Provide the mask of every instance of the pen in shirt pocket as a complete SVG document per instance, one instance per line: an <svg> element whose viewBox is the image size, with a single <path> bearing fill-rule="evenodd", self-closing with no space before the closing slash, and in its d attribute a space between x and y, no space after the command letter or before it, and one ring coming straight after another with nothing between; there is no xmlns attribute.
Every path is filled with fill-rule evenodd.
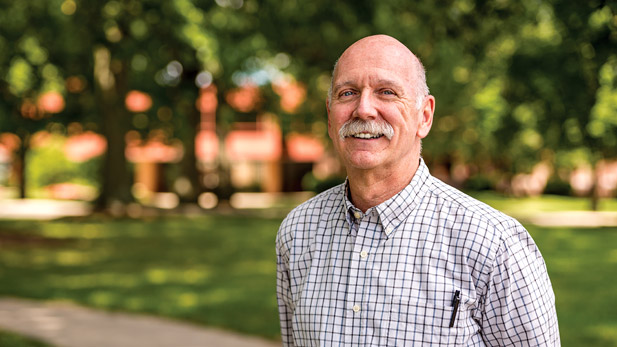
<svg viewBox="0 0 617 347"><path fill-rule="evenodd" d="M451 329L454 325L454 324L460 302L460 291L456 289L452 302L453 310L450 321L449 326Z"/></svg>

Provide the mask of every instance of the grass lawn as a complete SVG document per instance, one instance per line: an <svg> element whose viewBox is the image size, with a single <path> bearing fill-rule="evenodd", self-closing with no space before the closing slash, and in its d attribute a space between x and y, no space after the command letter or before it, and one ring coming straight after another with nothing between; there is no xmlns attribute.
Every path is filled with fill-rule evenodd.
<svg viewBox="0 0 617 347"><path fill-rule="evenodd" d="M617 268L617 228L580 229L576 228L544 228L527 226L539 247L545 259L556 296L562 346L617 346L617 280L615 276Z"/></svg>
<svg viewBox="0 0 617 347"><path fill-rule="evenodd" d="M252 334L275 338L279 333L275 288L275 270L274 237L281 220L205 216L193 219L187 218L141 220L88 219L45 222L21 221L0 221L0 296L11 296L40 299L68 300L99 308L151 313Z"/></svg>
<svg viewBox="0 0 617 347"><path fill-rule="evenodd" d="M15 334L3 331L0 330L0 347L50 347L51 345L35 339L25 337Z"/></svg>
<svg viewBox="0 0 617 347"><path fill-rule="evenodd" d="M206 215L193 218L176 218L141 220L90 218L41 222L31 221L0 221L0 295L40 299L67 300L98 308L151 313L276 339L279 333L275 291L275 268L274 239L281 219ZM557 228L553 229L528 226L546 259L557 297L557 304L563 346L617 346L617 281L614 276L617 265L617 228L589 229Z"/></svg>

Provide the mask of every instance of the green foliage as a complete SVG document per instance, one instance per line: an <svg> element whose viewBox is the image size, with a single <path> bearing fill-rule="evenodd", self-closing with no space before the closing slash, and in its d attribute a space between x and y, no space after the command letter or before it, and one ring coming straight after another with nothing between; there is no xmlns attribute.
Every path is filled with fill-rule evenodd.
<svg viewBox="0 0 617 347"><path fill-rule="evenodd" d="M333 63L347 46L363 36L381 33L392 35L411 48L423 61L428 73L428 83L437 100L437 111L431 135L424 143L424 156L430 161L445 163L472 163L480 167L488 165L505 174L525 172L541 160L554 162L557 167L571 168L573 156L578 163L617 157L616 82L617 65L614 50L617 43L616 6L614 2L595 1L504 1L450 0L441 2L375 1L335 2L320 0L307 2L266 0L223 0L133 1L99 0L87 2L34 0L9 2L0 14L0 130L18 133L22 138L46 127L50 117L35 121L21 118L19 110L25 97L34 99L45 90L58 90L66 97L67 108L50 121L66 124L75 121L109 138L110 152L120 153L121 142L112 137L135 129L145 138L158 131L191 147L197 126L194 102L199 93L194 81L201 72L218 87L218 134L223 137L232 122L255 118L258 113L270 112L279 115L282 131L312 131L322 135L326 117L324 102ZM270 84L280 78L292 78L307 86L307 98L294 115L282 110ZM248 81L259 85L265 100L251 113L241 113L224 104L226 93ZM122 99L131 88L148 92L155 102L151 110L129 116ZM83 91L65 91L65 78L78 76L84 83ZM119 176L127 175L124 162L109 161L103 167L114 166ZM94 51L109 53L109 58L95 66ZM100 85L101 77L108 76L109 90Z"/></svg>
<svg viewBox="0 0 617 347"><path fill-rule="evenodd" d="M36 192L49 185L60 183L72 183L84 185L95 188L99 187L98 171L100 163L100 158L94 158L84 162L74 162L67 159L63 149L67 138L59 135L51 134L45 141L45 145L33 149L29 151L27 159L28 190Z"/></svg>
<svg viewBox="0 0 617 347"><path fill-rule="evenodd" d="M32 68L27 61L22 58L17 57L13 59L7 74L7 82L9 86L9 90L14 94L20 96L29 90L32 86L33 73Z"/></svg>
<svg viewBox="0 0 617 347"><path fill-rule="evenodd" d="M467 191L476 192L490 190L494 190L495 183L489 176L478 174L471 177L465 181L463 189Z"/></svg>
<svg viewBox="0 0 617 347"><path fill-rule="evenodd" d="M591 136L600 140L605 151L610 151L610 155L617 155L617 120L615 116L617 113L617 57L612 54L599 70L599 87L596 93L596 102L591 111L590 121L587 125L587 130Z"/></svg>
<svg viewBox="0 0 617 347"><path fill-rule="evenodd" d="M324 179L319 179L314 176L311 171L304 176L302 180L302 184L303 190L310 191L317 193L320 193L326 190L342 183L345 181L345 177L332 176Z"/></svg>

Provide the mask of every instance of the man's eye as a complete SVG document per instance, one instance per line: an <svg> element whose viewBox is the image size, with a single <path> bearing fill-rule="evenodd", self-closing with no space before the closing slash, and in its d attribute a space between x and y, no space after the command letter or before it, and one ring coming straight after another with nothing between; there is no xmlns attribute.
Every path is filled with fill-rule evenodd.
<svg viewBox="0 0 617 347"><path fill-rule="evenodd" d="M391 90L383 90L382 93L388 95L395 95L395 93Z"/></svg>
<svg viewBox="0 0 617 347"><path fill-rule="evenodd" d="M349 96L353 95L353 92L351 91L345 91L341 93L340 96Z"/></svg>

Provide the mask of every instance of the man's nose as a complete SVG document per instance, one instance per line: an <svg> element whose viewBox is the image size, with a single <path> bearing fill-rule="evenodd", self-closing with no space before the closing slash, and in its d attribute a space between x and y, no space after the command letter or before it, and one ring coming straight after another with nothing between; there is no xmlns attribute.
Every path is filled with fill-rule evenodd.
<svg viewBox="0 0 617 347"><path fill-rule="evenodd" d="M356 109L354 113L356 117L366 119L376 118L378 115L374 99L372 93L368 91L363 91L360 95Z"/></svg>

